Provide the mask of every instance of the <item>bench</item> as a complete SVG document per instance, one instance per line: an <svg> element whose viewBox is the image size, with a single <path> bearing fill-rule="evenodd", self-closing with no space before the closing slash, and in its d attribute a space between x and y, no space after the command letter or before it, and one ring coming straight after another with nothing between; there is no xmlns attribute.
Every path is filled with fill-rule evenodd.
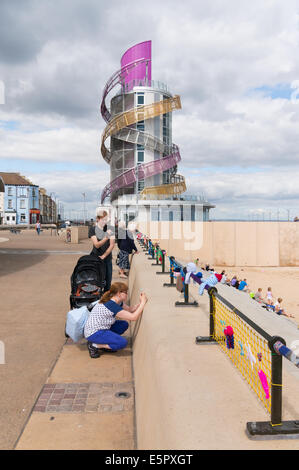
<svg viewBox="0 0 299 470"><path fill-rule="evenodd" d="M11 227L10 232L16 234L21 233L21 230L20 229L12 228Z"/></svg>

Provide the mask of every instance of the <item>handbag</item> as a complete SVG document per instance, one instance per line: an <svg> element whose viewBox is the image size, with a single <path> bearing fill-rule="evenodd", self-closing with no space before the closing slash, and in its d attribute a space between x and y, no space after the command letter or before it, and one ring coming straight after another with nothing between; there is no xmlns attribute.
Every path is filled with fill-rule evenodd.
<svg viewBox="0 0 299 470"><path fill-rule="evenodd" d="M184 290L184 283L182 277L182 276L183 275L179 274L176 279L176 288L181 294Z"/></svg>
<svg viewBox="0 0 299 470"><path fill-rule="evenodd" d="M83 306L76 309L70 310L67 314L67 318L66 322L65 333L75 342L80 341L84 336L84 327L89 315L89 310L87 306Z"/></svg>

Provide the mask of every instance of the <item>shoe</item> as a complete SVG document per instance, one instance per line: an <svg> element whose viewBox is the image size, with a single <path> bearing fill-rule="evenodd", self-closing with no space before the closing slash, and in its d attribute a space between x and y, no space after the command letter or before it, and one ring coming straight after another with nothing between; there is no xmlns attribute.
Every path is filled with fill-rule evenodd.
<svg viewBox="0 0 299 470"><path fill-rule="evenodd" d="M106 348L99 348L98 350L102 352L112 353L116 353L117 351L118 350L114 350Z"/></svg>
<svg viewBox="0 0 299 470"><path fill-rule="evenodd" d="M93 346L91 342L88 342L87 345L90 357L93 358L99 358L101 354L100 353L99 349Z"/></svg>

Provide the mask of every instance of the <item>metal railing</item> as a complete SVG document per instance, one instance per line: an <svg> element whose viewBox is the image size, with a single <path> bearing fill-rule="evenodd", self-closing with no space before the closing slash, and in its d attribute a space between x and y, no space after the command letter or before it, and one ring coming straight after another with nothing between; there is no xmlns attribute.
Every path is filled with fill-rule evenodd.
<svg viewBox="0 0 299 470"><path fill-rule="evenodd" d="M299 358L292 350L287 347L284 339L279 336L273 336L268 333L217 292L217 288L205 285L209 298L210 311L209 316L209 336L196 336L196 344L218 344L223 352L228 356L264 407L266 411L270 416L270 420L262 422L247 422L246 429L248 436L252 438L259 436L278 436L282 435L295 436L299 435L299 420L282 421L282 362L283 357L299 368ZM176 287L175 278L176 271L184 278L186 271L186 267L172 256L168 256L170 268L170 283L163 283L164 287ZM161 265L165 275L165 262L166 252L156 245L147 237L143 236L146 242L141 237L141 242L151 254L153 259L158 251L163 254ZM175 306L198 306L198 302L189 302L189 285L184 282L184 302L175 302ZM196 284L201 284L201 279L191 272L190 277Z"/></svg>

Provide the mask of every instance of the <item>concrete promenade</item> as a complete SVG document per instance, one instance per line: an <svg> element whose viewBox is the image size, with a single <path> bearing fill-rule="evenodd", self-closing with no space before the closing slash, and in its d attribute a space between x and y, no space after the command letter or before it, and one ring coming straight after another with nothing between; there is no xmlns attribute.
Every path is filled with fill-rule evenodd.
<svg viewBox="0 0 299 470"><path fill-rule="evenodd" d="M191 300L198 300L198 307L174 306L177 300L183 301L182 295L175 288L163 287L163 283L169 283L169 275L156 275L162 269L152 264L146 255L134 256L130 277L130 297L135 304L139 290L144 289L149 295L149 301L143 314L142 320L133 327L132 332L135 387L137 443L138 449L257 450L287 450L299 448L299 439L290 438L271 440L257 440L249 439L245 431L247 422L256 421L269 421L270 416L260 401L228 357L223 352L217 343L197 345L194 339L198 336L207 336L209 332L209 299L207 294L199 296L197 287L190 283ZM282 420L298 420L299 412L298 402L299 372L295 365L283 360L283 397ZM246 296L243 292L236 293L242 303L242 310L252 318L254 313L265 317L263 325L270 334L282 334L288 341L299 337L299 332L296 325L277 316L277 322L273 324L271 315L267 316L259 306L252 301L251 311L245 303ZM259 311L253 312L255 306Z"/></svg>
<svg viewBox="0 0 299 470"><path fill-rule="evenodd" d="M2 293L0 324L1 340L5 346L5 363L0 365L1 392L0 397L0 449L33 450L77 450L193 449L204 450L213 449L284 450L299 449L298 440L252 441L245 434L246 421L264 421L269 419L263 407L234 367L217 345L196 345L195 336L208 334L209 300L207 294L200 298L194 285L190 286L191 295L200 303L198 308L174 307L175 300L181 300L177 289L163 287L163 283L169 281L169 276L156 274L162 267L153 266L146 253L134 257L130 274L130 298L133 304L137 302L141 289L148 293L149 301L142 316L127 333L129 343L127 348L114 354L104 354L98 359L90 359L84 339L79 345L64 336L66 314L69 309L70 277L78 258L90 250L91 240L84 240L76 245L63 242L55 236L43 231L40 237L33 231L25 231L18 235L4 235L9 239L0 244L0 270ZM298 419L298 376L288 367L284 367L283 419ZM296 339L297 331L287 320L280 323L285 335ZM253 315L240 292L241 305L248 314ZM114 262L114 280L118 280ZM268 316L263 312L264 322ZM267 329L269 322L262 325Z"/></svg>
<svg viewBox="0 0 299 470"><path fill-rule="evenodd" d="M45 449L134 449L134 391L132 379L131 356L131 346L113 355L104 354L98 359L90 359L84 339L81 345L76 345L64 335L66 314L69 309L70 278L78 257L90 252L91 240L84 240L76 245L67 244L45 230L39 237L33 230L16 235L5 233L7 240L0 244L0 269L2 293L0 322L1 340L5 347L5 363L0 365L1 392L0 397L0 449L34 450ZM127 393L129 398L123 398L123 393Z"/></svg>

